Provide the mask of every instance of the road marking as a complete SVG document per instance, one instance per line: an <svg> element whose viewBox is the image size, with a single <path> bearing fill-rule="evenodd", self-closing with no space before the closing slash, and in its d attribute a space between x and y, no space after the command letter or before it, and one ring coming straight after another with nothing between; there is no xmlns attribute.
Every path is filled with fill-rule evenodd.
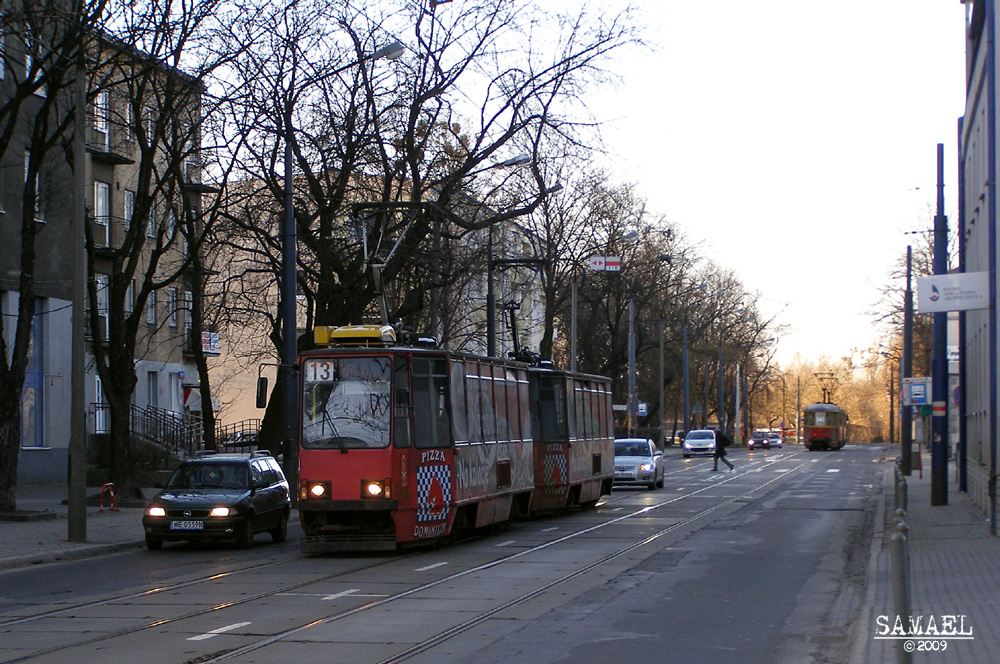
<svg viewBox="0 0 1000 664"><path fill-rule="evenodd" d="M448 564L448 562L440 562L424 567L414 570L419 572L428 571Z"/></svg>
<svg viewBox="0 0 1000 664"><path fill-rule="evenodd" d="M560 528L557 526L552 526L554 527L550 527L542 529L542 532L549 532L558 530ZM622 508L617 508L620 509Z"/></svg>
<svg viewBox="0 0 1000 664"><path fill-rule="evenodd" d="M350 589L341 592L325 596L321 599L326 600L332 600L351 595L358 592L360 589Z"/></svg>
<svg viewBox="0 0 1000 664"><path fill-rule="evenodd" d="M507 541L501 542L495 545L495 546L500 547L505 547L510 545L516 543L516 540L509 540Z"/></svg>
<svg viewBox="0 0 1000 664"><path fill-rule="evenodd" d="M200 635L188 638L187 640L196 641L207 640L219 634L243 627L251 624L251 622L240 622L228 626L222 627Z"/></svg>
<svg viewBox="0 0 1000 664"><path fill-rule="evenodd" d="M836 473L840 472L840 469L829 469L825 472L830 473Z"/></svg>

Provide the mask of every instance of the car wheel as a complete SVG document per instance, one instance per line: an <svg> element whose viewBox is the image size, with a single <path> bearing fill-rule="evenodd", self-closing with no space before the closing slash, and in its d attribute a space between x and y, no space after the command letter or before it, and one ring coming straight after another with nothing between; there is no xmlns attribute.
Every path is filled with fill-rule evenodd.
<svg viewBox="0 0 1000 664"><path fill-rule="evenodd" d="M288 517L283 511L279 518L279 525L274 529L270 531L273 542L278 543L286 542L287 536Z"/></svg>
<svg viewBox="0 0 1000 664"><path fill-rule="evenodd" d="M154 551L162 549L163 544L163 540L146 535L145 540L146 546L149 550Z"/></svg>
<svg viewBox="0 0 1000 664"><path fill-rule="evenodd" d="M691 454L685 453L683 454L683 458L689 458Z"/></svg>
<svg viewBox="0 0 1000 664"><path fill-rule="evenodd" d="M661 474L660 478L656 485L659 488L663 488L665 485L665 473Z"/></svg>
<svg viewBox="0 0 1000 664"><path fill-rule="evenodd" d="M249 549L253 547L254 539L254 530L252 517L247 516L243 529L240 532L237 541L237 547L245 549Z"/></svg>

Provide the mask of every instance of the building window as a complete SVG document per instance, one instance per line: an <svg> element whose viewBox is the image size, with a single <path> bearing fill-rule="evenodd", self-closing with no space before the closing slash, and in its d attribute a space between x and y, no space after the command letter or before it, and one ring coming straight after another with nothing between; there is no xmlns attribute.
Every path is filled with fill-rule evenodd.
<svg viewBox="0 0 1000 664"><path fill-rule="evenodd" d="M126 232L130 229L132 217L134 213L135 197L135 191L125 190L123 196L123 225Z"/></svg>
<svg viewBox="0 0 1000 664"><path fill-rule="evenodd" d="M148 324L155 325L157 321L156 304L156 291L151 291L148 296L146 307L146 320Z"/></svg>
<svg viewBox="0 0 1000 664"><path fill-rule="evenodd" d="M178 325L177 307L178 305L178 289L175 287L170 287L168 291L167 310L168 308L168 326L175 329Z"/></svg>
<svg viewBox="0 0 1000 664"><path fill-rule="evenodd" d="M148 238L152 239L156 238L157 225L156 218L156 206L152 205L148 213L146 233Z"/></svg>
<svg viewBox="0 0 1000 664"><path fill-rule="evenodd" d="M102 331L102 336L107 340L108 329L109 299L109 284L110 282L109 275L97 273L95 277L97 293L97 312L101 322L100 326Z"/></svg>
<svg viewBox="0 0 1000 664"><path fill-rule="evenodd" d="M124 303L124 307L126 315L131 315L134 309L135 281L134 279L129 282L127 289L125 301Z"/></svg>
<svg viewBox="0 0 1000 664"><path fill-rule="evenodd" d="M148 371L147 374L146 386L147 396L147 407L158 407L158 372L154 371Z"/></svg>
<svg viewBox="0 0 1000 664"><path fill-rule="evenodd" d="M193 318L192 314L193 310L193 304L192 291L186 290L184 294L184 333L189 334L192 328L192 322Z"/></svg>
<svg viewBox="0 0 1000 664"><path fill-rule="evenodd" d="M110 105L110 94L106 91L98 93L95 102L93 122L93 126L95 133L95 139L98 145L106 152L109 150L109 127Z"/></svg>
<svg viewBox="0 0 1000 664"><path fill-rule="evenodd" d="M44 327L47 298L39 298L36 302L29 343L28 363L21 395L21 447L45 447L44 420Z"/></svg>
<svg viewBox="0 0 1000 664"><path fill-rule="evenodd" d="M95 180L94 187L94 219L96 227L95 232L95 241L99 246L110 247L110 184Z"/></svg>
<svg viewBox="0 0 1000 664"><path fill-rule="evenodd" d="M39 174L37 171L34 178L34 217L36 222L44 222L44 216L41 209L41 202L40 179ZM27 193L31 161L31 150L25 150L25 163L24 167L25 171L25 190Z"/></svg>

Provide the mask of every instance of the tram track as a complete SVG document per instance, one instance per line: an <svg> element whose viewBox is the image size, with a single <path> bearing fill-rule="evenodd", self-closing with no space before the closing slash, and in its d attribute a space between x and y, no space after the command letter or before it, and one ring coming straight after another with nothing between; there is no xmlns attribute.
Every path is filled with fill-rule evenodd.
<svg viewBox="0 0 1000 664"><path fill-rule="evenodd" d="M630 512L534 546L362 605L323 616L210 658L203 657L188 661L207 664L226 661L272 645L309 629L350 617L414 595L439 585L499 566L613 525L696 496L738 479L743 473L722 475L717 481L695 490L668 497ZM608 554L603 557L546 584L412 646L380 664L405 660L453 637L512 607L522 604L555 587L612 561L659 538L709 515L789 476L806 464L802 463L771 480L682 519L659 531ZM39 650L6 660L5 664L26 662L52 654L137 634L147 630L207 615L329 582L350 574L396 563L422 552L413 552L313 578L168 617ZM40 613L0 622L0 630L76 613L90 609L149 597L285 564L288 560L277 560L132 593L126 593L89 602L83 602ZM796 458L792 453L764 462L760 469ZM601 506L612 504L636 494L624 494L601 501ZM672 476L691 472L691 467L670 472Z"/></svg>
<svg viewBox="0 0 1000 664"><path fill-rule="evenodd" d="M379 599L351 609L330 614L208 659L189 661L184 664L214 664L227 661L262 649L313 628L328 624L368 611L467 576L487 570L638 516L716 488L738 479L739 475L734 475L692 492L676 496L653 505L646 506L638 510L481 565L475 566L387 597ZM768 481L689 516L646 537L623 547L565 575L457 625L453 626L378 663L391 664L404 661L428 650L508 609L524 603L556 587L610 562L679 529L789 477L803 467L804 463ZM773 465L780 460L776 460L766 465ZM787 461L789 457L783 457L780 461Z"/></svg>

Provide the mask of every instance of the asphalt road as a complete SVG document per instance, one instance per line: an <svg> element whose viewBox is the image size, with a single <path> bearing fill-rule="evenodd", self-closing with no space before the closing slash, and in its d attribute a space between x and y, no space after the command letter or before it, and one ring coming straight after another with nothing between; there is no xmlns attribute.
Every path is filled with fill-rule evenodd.
<svg viewBox="0 0 1000 664"><path fill-rule="evenodd" d="M262 536L249 552L224 546L167 545L159 552L139 551L0 574L0 662L135 662L172 664L206 662L495 663L580 662L584 663L679 662L801 663L845 661L862 599L882 447L850 446L839 452L807 452L791 445L783 450L731 454L737 471L710 472L711 459L681 459L678 451L669 451L665 489L619 489L594 509L512 524L508 529L453 546L413 553L302 558L293 527L287 544L275 545Z"/></svg>

